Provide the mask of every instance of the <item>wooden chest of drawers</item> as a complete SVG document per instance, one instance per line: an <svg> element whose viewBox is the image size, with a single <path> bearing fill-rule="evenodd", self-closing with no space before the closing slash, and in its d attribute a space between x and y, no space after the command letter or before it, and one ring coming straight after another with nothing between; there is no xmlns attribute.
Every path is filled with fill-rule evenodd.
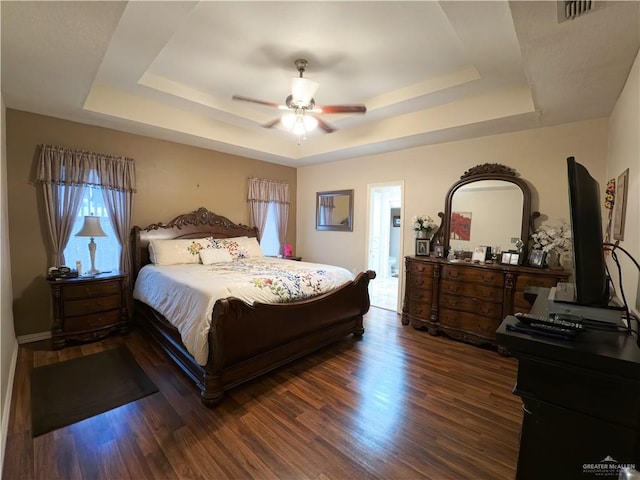
<svg viewBox="0 0 640 480"><path fill-rule="evenodd" d="M117 273L108 273L90 277L80 277L73 279L49 280L52 295L54 319L52 329L53 345L55 349L63 348L68 340L83 341L92 341L103 337L115 331L125 334L128 330L127 288L128 282L127 274Z"/></svg>
<svg viewBox="0 0 640 480"><path fill-rule="evenodd" d="M470 343L495 345L495 332L506 315L512 314L517 311L528 312L530 307L524 296L524 290L529 286L551 287L569 278L569 272L498 264L477 264L466 262L451 262L441 258L409 256L405 258L406 278L402 320L403 324L410 324L416 328L425 328L433 335L443 333L453 338Z"/></svg>

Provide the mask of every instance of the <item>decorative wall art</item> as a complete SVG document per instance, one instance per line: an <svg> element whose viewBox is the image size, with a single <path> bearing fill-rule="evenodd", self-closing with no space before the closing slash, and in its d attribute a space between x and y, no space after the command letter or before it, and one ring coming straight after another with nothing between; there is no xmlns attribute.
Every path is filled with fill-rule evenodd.
<svg viewBox="0 0 640 480"><path fill-rule="evenodd" d="M452 212L451 219L450 238L456 240L460 240L469 241L470 239L471 220L472 214L471 212Z"/></svg>
<svg viewBox="0 0 640 480"><path fill-rule="evenodd" d="M616 186L614 213L613 238L616 240L624 240L624 228L626 212L626 207L628 184L629 169L626 169L618 178Z"/></svg>
<svg viewBox="0 0 640 480"><path fill-rule="evenodd" d="M604 205L606 210L608 210L607 221L607 225L605 230L604 243L610 243L611 239L613 223L613 211L615 203L615 185L616 181L614 177L607 182L605 194L605 198Z"/></svg>

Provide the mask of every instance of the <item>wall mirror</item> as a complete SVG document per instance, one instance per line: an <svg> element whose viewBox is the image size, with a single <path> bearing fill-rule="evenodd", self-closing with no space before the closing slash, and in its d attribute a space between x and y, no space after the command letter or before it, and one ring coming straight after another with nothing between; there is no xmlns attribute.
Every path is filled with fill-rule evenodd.
<svg viewBox="0 0 640 480"><path fill-rule="evenodd" d="M335 191L318 192L316 196L316 230L335 231L353 231L353 190L341 190Z"/></svg>
<svg viewBox="0 0 640 480"><path fill-rule="evenodd" d="M445 248L446 253L450 249L467 252L472 251L478 246L498 247L501 251L516 250L516 241L521 240L526 248L532 216L531 207L531 194L527 182L518 176L514 169L498 164L483 164L475 167L464 173L459 180L448 191L445 203L442 226L436 234L436 238Z"/></svg>

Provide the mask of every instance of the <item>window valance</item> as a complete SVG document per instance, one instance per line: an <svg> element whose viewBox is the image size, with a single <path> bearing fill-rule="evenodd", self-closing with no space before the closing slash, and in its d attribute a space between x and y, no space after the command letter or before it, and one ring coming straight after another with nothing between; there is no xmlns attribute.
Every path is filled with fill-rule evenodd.
<svg viewBox="0 0 640 480"><path fill-rule="evenodd" d="M272 202L290 205L289 184L285 182L266 179L250 178L248 182L248 202Z"/></svg>
<svg viewBox="0 0 640 480"><path fill-rule="evenodd" d="M135 161L130 158L91 152L50 145L41 145L36 181L43 183L71 185L98 185L104 188L130 192L135 192L136 185L135 178Z"/></svg>

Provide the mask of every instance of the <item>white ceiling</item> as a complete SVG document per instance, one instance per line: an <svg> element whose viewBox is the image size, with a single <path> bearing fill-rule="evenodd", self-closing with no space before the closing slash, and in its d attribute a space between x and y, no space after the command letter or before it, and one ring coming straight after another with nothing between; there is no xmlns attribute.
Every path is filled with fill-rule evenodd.
<svg viewBox="0 0 640 480"><path fill-rule="evenodd" d="M6 107L165 139L292 166L300 166L436 143L607 116L611 113L640 46L640 2L593 2L595 10L577 19L559 23L556 2L455 1L329 2L215 2L54 2L1 1L1 88ZM299 146L296 138L280 128L266 129L259 126L282 113L262 105L230 100L233 93L281 104L289 93L289 78L297 75L293 60L303 57L311 62L304 76L321 83L314 100L321 105L364 103L368 108L366 115L322 115L322 119L338 129L332 134L313 132Z"/></svg>

